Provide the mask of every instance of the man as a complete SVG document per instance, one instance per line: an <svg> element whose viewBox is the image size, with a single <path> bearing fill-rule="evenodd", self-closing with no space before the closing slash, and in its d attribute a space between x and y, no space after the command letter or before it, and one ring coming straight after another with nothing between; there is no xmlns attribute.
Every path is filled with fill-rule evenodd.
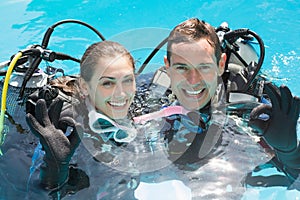
<svg viewBox="0 0 300 200"><path fill-rule="evenodd" d="M225 120L224 115L218 123L218 126L214 125L209 127L203 126L205 124L199 120L204 118L192 111L200 111L201 114L205 113L209 115L209 118L217 117L217 115L212 116L211 113L219 109L219 106L224 103L224 89L221 77L224 72L226 60L226 54L222 53L219 39L215 32L214 28L208 24L198 19L190 19L176 26L171 32L168 39L167 51L167 55L164 60L167 72L171 80L171 88L173 93L177 97L178 103L191 112L188 116L194 121L194 125L199 126L204 129L203 134L186 133L184 137L188 139L187 143L192 143L190 146L176 141L176 139L172 140L173 134L167 134L169 142L170 156L177 155L171 159L180 162L193 162L204 157L209 153L220 138L222 122ZM181 118L180 120L184 125L185 119Z"/></svg>
<svg viewBox="0 0 300 200"><path fill-rule="evenodd" d="M218 37L215 32L214 28L207 23L198 19L190 19L175 27L171 32L168 39L167 51L167 55L164 60L167 72L171 80L171 88L173 93L177 98L177 103L192 112L188 115L193 122L205 130L200 134L190 133L185 135L187 147L181 156L176 157L176 162L183 164L186 162L195 163L211 154L216 156L218 152L225 155L227 151L227 155L223 159L229 159L230 151L225 149L225 147L218 151L218 148L224 144L230 149L230 143L233 143L228 139L229 133L220 133L222 129L228 131L225 126L216 128L215 123L208 122L203 126L204 119L200 117L196 117L195 113L205 113L213 117L214 112L211 108L218 110L218 106L222 105L223 101L222 94L222 84L221 77L224 71L226 60L226 54L222 53ZM272 106L265 104L260 105L251 112L249 124L263 139L260 143L268 142L264 147L271 147L275 154L271 161L268 162L268 168L274 168L285 173L286 177L280 176L270 176L269 180L265 179L262 180L249 174L246 179L245 184L259 186L284 185L288 187L294 186L298 184L297 178L300 171L300 149L297 138L296 126L299 115L300 105L300 99L297 97L293 97L289 89L283 85L279 88L268 82L265 86L265 92L271 101ZM253 146L249 147L249 152L245 149L249 146L254 142L245 138L252 133L238 133L243 129L236 126L239 130L232 131L239 134L234 135L231 139L240 144L244 145L244 151L237 151L236 154L242 153L238 159L242 159L242 156L248 158L239 163L235 163L236 159L232 159L230 165L243 168L245 160L253 158L250 152L256 148ZM172 152L178 153L178 148L183 145L176 141L178 134L173 132L166 136L169 141L170 153L172 158ZM261 163L261 168L256 169L262 169L265 164Z"/></svg>

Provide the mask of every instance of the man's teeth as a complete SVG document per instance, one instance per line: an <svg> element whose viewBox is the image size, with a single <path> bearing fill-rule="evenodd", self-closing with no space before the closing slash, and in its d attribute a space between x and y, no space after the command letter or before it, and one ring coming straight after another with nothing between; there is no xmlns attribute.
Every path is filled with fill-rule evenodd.
<svg viewBox="0 0 300 200"><path fill-rule="evenodd" d="M192 95L197 95L201 93L204 89L199 89L201 90L197 90L189 91L191 90L186 90L187 94Z"/></svg>
<svg viewBox="0 0 300 200"><path fill-rule="evenodd" d="M126 101L120 102L114 102L110 101L109 103L113 106L119 106L120 107L125 105L126 103Z"/></svg>

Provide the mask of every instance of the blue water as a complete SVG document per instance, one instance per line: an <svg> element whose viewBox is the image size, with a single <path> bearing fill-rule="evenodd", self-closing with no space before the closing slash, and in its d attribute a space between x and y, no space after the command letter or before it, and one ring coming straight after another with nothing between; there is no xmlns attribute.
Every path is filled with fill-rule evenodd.
<svg viewBox="0 0 300 200"><path fill-rule="evenodd" d="M14 54L32 44L40 44L47 28L58 21L65 19L77 19L85 22L93 26L98 30L108 39L120 40L127 48L131 50L137 62L138 68L150 52L168 33L175 25L191 17L197 17L206 21L215 26L219 26L222 22L227 21L231 29L248 28L259 34L265 43L266 49L265 60L261 71L278 84L285 84L289 86L293 94L300 96L300 90L298 77L300 77L299 63L300 59L300 44L299 39L300 25L300 2L296 0L279 0L268 1L254 0L250 2L245 0L193 1L184 0L170 1L151 1L139 0L134 2L118 0L100 1L92 0L54 1L46 0L42 1L36 0L9 0L0 2L1 19L0 38L0 62L8 60ZM75 57L80 58L87 46L100 39L94 33L85 27L76 24L68 24L57 28L53 33L48 47L52 50L69 54ZM78 64L71 62L59 62L52 65L62 67L68 74L78 73L79 69ZM146 70L151 70L163 64L164 50L153 58L154 68Z"/></svg>
<svg viewBox="0 0 300 200"><path fill-rule="evenodd" d="M108 39L124 34L127 39L124 45L132 45L144 47L146 41L152 44L148 49L140 50L133 53L139 64L144 61L151 49L161 41L171 28L190 17L197 17L205 20L214 26L218 26L224 21L228 22L231 29L248 28L259 34L265 42L266 50L266 56L262 70L271 79L280 84L287 84L295 95L300 95L300 90L298 86L300 51L299 33L300 29L300 2L296 0L283 0L267 1L255 0L250 2L245 0L213 1L189 1L185 0L171 1L145 1L141 0L135 1L113 0L99 1L93 0L53 1L47 0L41 1L33 0L0 1L1 21L0 38L0 61L5 61L13 54L31 44L40 44L47 28L59 20L71 18L81 20L88 23L96 28ZM57 28L53 33L48 47L53 50L63 52L79 58L87 46L98 39L94 33L82 26L69 24ZM78 66L72 63L62 64L66 72L73 73L78 72ZM151 27L162 31L155 30L155 34L141 34L135 31ZM163 53L156 55L152 61L159 64L163 63ZM137 34L127 34L128 31L133 32Z"/></svg>

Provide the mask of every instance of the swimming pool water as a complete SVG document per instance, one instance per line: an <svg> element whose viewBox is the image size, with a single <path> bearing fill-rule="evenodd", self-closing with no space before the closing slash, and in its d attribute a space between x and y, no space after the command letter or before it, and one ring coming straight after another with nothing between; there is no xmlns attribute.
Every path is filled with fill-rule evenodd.
<svg viewBox="0 0 300 200"><path fill-rule="evenodd" d="M245 0L241 1L236 0L222 1L197 1L179 0L175 2L171 1L146 1L140 0L131 2L122 0L99 1L93 0L54 1L48 0L43 1L33 0L0 1L1 21L0 38L0 62L8 60L10 56L32 44L40 44L44 34L48 27L58 21L65 19L77 19L88 23L96 28L108 39L112 38L122 41L131 50L138 61L137 66L142 63L152 49L167 35L169 30L179 23L190 17L197 17L206 21L215 26L219 26L222 22L227 21L231 29L248 28L259 34L264 41L266 48L266 54L262 71L272 80L279 84L285 84L289 86L294 94L300 96L299 80L300 74L299 67L300 55L299 39L300 25L300 2L296 0L282 1L265 1L255 0L250 2ZM81 26L72 24L63 26L56 29L52 36L48 47L52 50L67 53L75 57L80 58L86 47L99 39L96 35L86 28ZM78 65L71 62L58 63L68 74L78 73ZM261 199L274 191L265 189L261 195L249 192L245 194L244 199L250 199L250 197ZM156 67L163 64L164 50L154 57L152 61ZM281 196L278 188L276 199L295 198L294 191L290 191ZM201 192L211 190L208 186L202 186Z"/></svg>
<svg viewBox="0 0 300 200"><path fill-rule="evenodd" d="M230 29L248 28L259 34L265 42L266 54L263 70L270 78L280 84L288 84L294 94L300 95L300 90L298 86L300 50L299 34L300 30L300 2L296 0L280 1L265 1L255 0L250 2L245 0L215 1L195 1L179 0L175 2L171 1L161 1L157 0L146 2L141 0L133 1L115 0L107 1L85 0L63 1L57 0L53 1L47 0L43 1L33 0L15 0L13 1L0 1L0 8L2 16L0 33L1 41L0 61L4 61L8 59L19 50L23 49L32 44L40 44L43 36L47 28L59 20L71 18L81 20L88 23L96 28L108 39L114 36L119 35L127 31L133 31L146 28L161 28L169 30L179 23L190 17L197 17L210 23L214 26L218 26L224 21L228 22ZM81 56L86 46L98 39L92 32L85 28L77 25L66 25L55 30L51 38L49 46L52 50L65 52L77 57ZM153 41L152 46L156 46L167 32L163 32L161 35L144 38L127 35L132 43L142 46L146 39ZM138 53L138 59L142 62L148 54L149 50ZM163 63L162 53L152 60L156 63ZM66 72L75 73L77 68L66 66Z"/></svg>

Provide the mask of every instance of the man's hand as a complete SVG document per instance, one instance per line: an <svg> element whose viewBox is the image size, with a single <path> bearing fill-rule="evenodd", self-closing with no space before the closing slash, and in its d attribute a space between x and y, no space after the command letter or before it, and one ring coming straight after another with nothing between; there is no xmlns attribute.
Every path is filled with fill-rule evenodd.
<svg viewBox="0 0 300 200"><path fill-rule="evenodd" d="M272 106L270 105L264 104L254 108L250 115L249 125L261 134L269 144L276 150L283 152L290 152L295 150L298 146L297 134L296 130L297 122L299 116L300 106L300 99L297 97L293 97L288 87L282 86L278 88L269 82L265 86L265 91L269 97L271 101Z"/></svg>

